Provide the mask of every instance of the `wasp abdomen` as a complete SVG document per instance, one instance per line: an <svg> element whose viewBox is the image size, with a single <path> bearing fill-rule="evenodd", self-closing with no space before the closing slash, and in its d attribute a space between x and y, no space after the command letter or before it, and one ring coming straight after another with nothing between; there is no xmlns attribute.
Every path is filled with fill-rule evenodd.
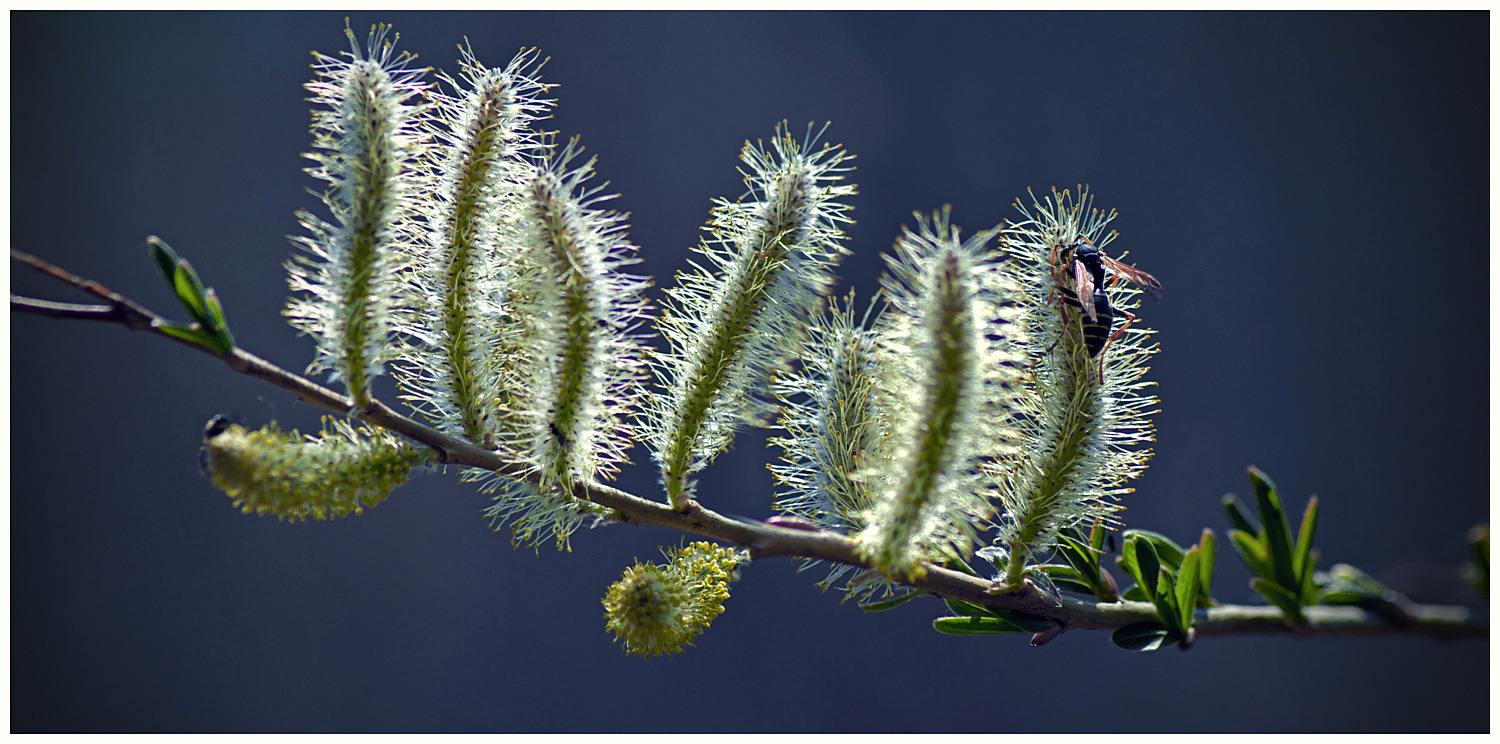
<svg viewBox="0 0 1500 744"><path fill-rule="evenodd" d="M1078 312L1078 316L1081 322L1084 342L1090 358L1099 356L1107 342L1111 332L1114 316L1113 310L1104 291L1096 289L1093 295L1093 303L1097 319L1091 319L1084 313L1077 299L1067 292L1060 292L1059 296L1063 302Z"/></svg>

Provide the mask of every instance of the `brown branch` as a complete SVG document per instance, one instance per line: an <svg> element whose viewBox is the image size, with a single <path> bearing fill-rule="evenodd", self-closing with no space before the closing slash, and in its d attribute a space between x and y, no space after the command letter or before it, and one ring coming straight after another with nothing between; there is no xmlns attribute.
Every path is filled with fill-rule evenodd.
<svg viewBox="0 0 1500 744"><path fill-rule="evenodd" d="M435 450L441 463L479 468L527 478L526 470L491 451L454 438L402 415L378 400L358 409L350 398L237 348L223 354L162 332L158 326L165 321L147 309L93 281L82 279L49 263L11 249L13 258L106 301L107 305L76 305L11 295L12 310L58 317L113 322L130 328L149 330L221 359L235 372L260 379L290 392L310 404L394 431ZM617 522L654 525L750 548L752 559L784 556L823 560L869 569L871 565L859 556L850 537L829 531L797 529L719 514L690 499L680 512L663 502L646 499L603 484L589 482L574 485L574 496L611 509ZM1319 606L1304 608L1305 622L1292 627L1276 607L1227 605L1198 611L1193 628L1196 637L1254 634L1282 634L1305 636L1415 633L1441 639L1488 638L1488 615L1452 606L1409 606L1410 618L1398 623L1358 608ZM1134 623L1160 620L1153 605L1136 601L1100 602L1063 596L1058 603L1034 588L1012 593L995 593L992 581L930 564L920 576L902 578L899 583L940 597L962 600L988 607L1053 620L1064 630L1110 630Z"/></svg>

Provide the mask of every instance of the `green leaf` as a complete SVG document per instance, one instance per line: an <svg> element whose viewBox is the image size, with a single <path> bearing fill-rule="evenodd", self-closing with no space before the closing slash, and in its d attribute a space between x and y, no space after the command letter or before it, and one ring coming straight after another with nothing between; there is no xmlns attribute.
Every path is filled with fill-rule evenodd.
<svg viewBox="0 0 1500 744"><path fill-rule="evenodd" d="M928 592L914 591L888 599L880 601L861 604L859 605L862 610L866 612L880 612L890 610Z"/></svg>
<svg viewBox="0 0 1500 744"><path fill-rule="evenodd" d="M1263 527L1265 542L1276 582L1289 591L1297 591L1300 587L1299 576L1293 564L1293 557L1287 521L1279 501L1274 483L1261 471L1251 465L1248 471L1254 489Z"/></svg>
<svg viewBox="0 0 1500 744"><path fill-rule="evenodd" d="M1472 561L1465 569L1465 577L1469 584L1480 594L1485 597L1489 597L1489 530L1487 524L1479 524L1469 530L1467 537L1471 545Z"/></svg>
<svg viewBox="0 0 1500 744"><path fill-rule="evenodd" d="M1175 637L1186 638L1186 628L1180 625L1181 617L1173 587L1174 583L1174 575L1163 565L1159 568L1157 580L1157 593L1153 600L1153 604L1162 620Z"/></svg>
<svg viewBox="0 0 1500 744"><path fill-rule="evenodd" d="M1467 536L1471 545L1473 559L1476 567L1487 574L1489 566L1489 547L1490 541L1488 524L1480 524L1471 529Z"/></svg>
<svg viewBox="0 0 1500 744"><path fill-rule="evenodd" d="M148 251L165 281L170 285L174 285L177 266L180 260L176 253L161 239L154 235L148 237Z"/></svg>
<svg viewBox="0 0 1500 744"><path fill-rule="evenodd" d="M1205 528L1200 539L1199 546L1201 557L1199 572L1200 578L1200 584L1199 607L1207 607L1211 605L1211 581L1215 563L1215 534L1211 529Z"/></svg>
<svg viewBox="0 0 1500 744"><path fill-rule="evenodd" d="M1200 586L1200 568L1202 557L1201 549L1195 545L1185 554L1175 584L1176 604L1184 633L1192 627Z"/></svg>
<svg viewBox="0 0 1500 744"><path fill-rule="evenodd" d="M1108 533L1108 529L1103 520L1101 519L1095 521L1090 534L1090 545L1093 550L1095 555L1102 555L1105 541Z"/></svg>
<svg viewBox="0 0 1500 744"><path fill-rule="evenodd" d="M1147 540L1151 543L1160 562L1169 566L1175 570L1181 563L1184 553L1184 549L1174 541L1162 534L1146 530L1131 529L1124 533L1126 538L1134 536Z"/></svg>
<svg viewBox="0 0 1500 744"><path fill-rule="evenodd" d="M1233 494L1226 494L1223 498L1222 502L1228 514L1231 524L1234 528L1252 535L1259 535L1260 529L1255 526L1246 513L1242 510Z"/></svg>
<svg viewBox="0 0 1500 744"><path fill-rule="evenodd" d="M1318 514L1319 501L1315 495L1310 497L1303 515L1293 557L1293 568L1299 580L1299 586L1304 586L1310 581L1312 560L1310 558Z"/></svg>
<svg viewBox="0 0 1500 744"><path fill-rule="evenodd" d="M997 618L971 617L944 617L933 620L933 628L943 634L959 636L986 635L1025 632Z"/></svg>
<svg viewBox="0 0 1500 744"><path fill-rule="evenodd" d="M1148 596L1154 597L1158 595L1156 579L1160 568L1160 563L1152 543L1146 539L1136 536L1126 540L1126 551L1134 553L1136 563L1139 573L1137 578L1139 583Z"/></svg>
<svg viewBox="0 0 1500 744"><path fill-rule="evenodd" d="M1262 577L1271 578L1273 574L1270 566L1265 547L1259 539L1245 532L1236 529L1230 531L1229 536L1233 547L1252 572Z"/></svg>
<svg viewBox="0 0 1500 744"><path fill-rule="evenodd" d="M998 617L996 613L980 605L961 600L953 599L945 599L944 601L950 610L960 615L972 617Z"/></svg>
<svg viewBox="0 0 1500 744"><path fill-rule="evenodd" d="M1045 630L1051 630L1053 626L1057 624L1044 617L1039 617L1021 612L1012 612L1008 610L995 610L995 614L999 615L1001 619L1029 633L1040 633Z"/></svg>
<svg viewBox="0 0 1500 744"><path fill-rule="evenodd" d="M949 559L943 562L943 568L946 568L965 573L971 576L976 576L980 575L974 569L974 567L960 560Z"/></svg>
<svg viewBox="0 0 1500 744"><path fill-rule="evenodd" d="M1091 563L1097 564L1096 554L1092 553L1083 543L1069 536L1063 535L1058 538L1057 554L1070 566L1082 574L1088 569Z"/></svg>
<svg viewBox="0 0 1500 744"><path fill-rule="evenodd" d="M193 268L157 236L149 236L148 250L154 263L181 303L196 323L192 326L158 323L157 327L170 335L187 340L223 355L232 350L235 344L225 319L222 305L213 289L205 289Z"/></svg>
<svg viewBox="0 0 1500 744"><path fill-rule="evenodd" d="M1122 545L1120 554L1116 558L1116 565L1122 570L1138 585L1141 583L1140 578L1140 569L1136 559L1132 541L1127 541Z"/></svg>
<svg viewBox="0 0 1500 744"><path fill-rule="evenodd" d="M1054 585L1060 590L1063 590L1091 596L1097 596L1099 589L1083 580L1072 580L1064 578L1053 578Z"/></svg>
<svg viewBox="0 0 1500 744"><path fill-rule="evenodd" d="M1046 564L1032 567L1028 570L1038 570L1045 574L1060 588L1087 594L1094 594L1096 590L1093 584L1077 570L1071 566L1052 564Z"/></svg>
<svg viewBox="0 0 1500 744"><path fill-rule="evenodd" d="M163 322L155 324L156 328L169 335L209 349L218 349L216 340L195 326L187 326Z"/></svg>
<svg viewBox="0 0 1500 744"><path fill-rule="evenodd" d="M1170 634L1164 626L1157 622L1148 621L1127 625L1117 629L1111 634L1111 639L1114 644L1127 650L1144 652L1157 650L1170 638Z"/></svg>
<svg viewBox="0 0 1500 744"><path fill-rule="evenodd" d="M1317 603L1318 589L1315 582L1314 570L1319 552L1313 549L1307 557L1304 567L1304 572L1301 577L1299 588L1300 601L1303 606Z"/></svg>
<svg viewBox="0 0 1500 744"><path fill-rule="evenodd" d="M1301 607L1297 597L1287 590L1274 582L1263 578L1256 578L1251 580L1251 586L1269 602L1281 609L1288 621L1293 623L1301 621L1302 617Z"/></svg>
<svg viewBox="0 0 1500 744"><path fill-rule="evenodd" d="M1136 585L1129 588L1121 594L1121 598L1129 601L1142 602L1150 602L1151 600L1140 586Z"/></svg>
<svg viewBox="0 0 1500 744"><path fill-rule="evenodd" d="M1066 582L1077 581L1088 587L1086 593L1096 594L1104 582L1099 564L1100 554L1076 539L1063 536L1057 552L1076 574L1076 579L1060 572L1056 572L1043 568L1052 579Z"/></svg>
<svg viewBox="0 0 1500 744"><path fill-rule="evenodd" d="M1371 601L1372 597L1367 594L1346 589L1336 589L1322 594L1319 599L1323 604L1334 605L1346 605L1361 606Z"/></svg>
<svg viewBox="0 0 1500 744"><path fill-rule="evenodd" d="M1340 563L1333 566L1326 579L1327 583L1328 593L1346 592L1371 597L1383 597L1392 590L1352 565Z"/></svg>
<svg viewBox="0 0 1500 744"><path fill-rule="evenodd" d="M211 318L206 307L205 290L195 271L187 261L179 261L174 277L174 290L180 302L194 319L205 326L211 324Z"/></svg>

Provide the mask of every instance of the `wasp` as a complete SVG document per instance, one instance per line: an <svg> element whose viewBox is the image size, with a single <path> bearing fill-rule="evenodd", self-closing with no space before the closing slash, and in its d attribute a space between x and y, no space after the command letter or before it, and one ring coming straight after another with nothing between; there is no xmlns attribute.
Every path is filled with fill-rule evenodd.
<svg viewBox="0 0 1500 744"><path fill-rule="evenodd" d="M1056 246L1052 258L1053 272L1073 279L1073 288L1071 293L1059 287L1054 288L1062 302L1083 312L1082 331L1085 345L1090 357L1100 357L1101 383L1103 367L1102 353L1109 343L1118 338L1135 319L1136 315L1112 306L1104 289L1106 282L1106 268L1109 273L1109 284L1113 287L1121 276L1138 286L1155 301L1160 301L1163 287L1154 276L1110 257L1085 237L1080 236L1074 243L1061 247L1062 266L1059 266ZM1124 316L1128 319L1117 331L1111 332L1116 313Z"/></svg>

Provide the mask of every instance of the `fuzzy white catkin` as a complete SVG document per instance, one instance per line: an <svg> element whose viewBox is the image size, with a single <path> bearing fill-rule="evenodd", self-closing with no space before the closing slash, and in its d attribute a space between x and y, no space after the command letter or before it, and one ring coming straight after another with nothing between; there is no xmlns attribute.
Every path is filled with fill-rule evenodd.
<svg viewBox="0 0 1500 744"><path fill-rule="evenodd" d="M506 304L513 291L520 214L526 185L536 176L536 161L545 155L548 145L534 127L552 103L542 97L548 86L536 79L540 65L535 50L523 50L504 68L485 68L467 46L461 47L460 78L439 74L447 91L434 93L433 142L418 171L423 240L413 241L405 290L415 311L401 330L413 343L395 370L406 399L447 433L487 447L495 446L508 400L502 382L508 360L516 353L517 326Z"/></svg>
<svg viewBox="0 0 1500 744"><path fill-rule="evenodd" d="M508 392L513 417L497 444L531 469L532 478L495 475L484 487L498 495L486 513L498 523L510 523L517 540L530 543L550 535L562 546L583 517L598 508L571 495L572 485L617 472L634 435L629 416L639 394L647 348L636 332L646 317L645 280L623 270L637 261L635 247L626 240L623 216L597 208L607 198L586 183L593 172L593 161L572 164L580 150L572 143L546 160L524 189L518 217L518 258L509 297L517 328L515 355L501 384Z"/></svg>
<svg viewBox="0 0 1500 744"><path fill-rule="evenodd" d="M1050 552L1062 531L1099 520L1112 523L1119 496L1132 490L1126 484L1143 470L1152 451L1141 446L1155 440L1148 415L1155 413L1156 397L1144 394L1146 363L1157 347L1148 344L1150 331L1136 324L1107 345L1098 357L1091 356L1082 335L1083 314L1059 300L1059 293L1072 291L1070 267L1060 266L1060 249L1083 237L1103 249L1116 235L1105 230L1116 213L1096 211L1089 191L1082 186L1076 199L1066 189L1025 207L1017 204L1025 219L1006 227L1003 241L1007 270L1023 290L1017 297L1029 339L1026 364L1031 373L1022 378L1022 440L1028 444L1013 457L996 460L989 469L1005 510L993 546L982 552L1002 566L1006 584L1018 585L1025 574L1045 583L1045 577L1025 571L1032 557ZM1107 289L1110 305L1124 312L1138 307L1139 290L1123 285Z"/></svg>
<svg viewBox="0 0 1500 744"><path fill-rule="evenodd" d="M690 478L726 449L740 424L765 422L773 408L769 403L769 380L796 353L804 335L806 317L833 282L831 270L844 251L841 244L848 206L838 200L854 194L854 186L842 183L849 157L840 147L825 145L815 150L813 133L800 144L779 126L769 150L747 143L740 157L747 167L748 196L737 202L719 201L708 226L712 237L696 248L709 261L678 277L680 284L667 290L668 301L660 327L670 347L655 369L665 392L654 397L646 414L646 441L653 451L671 504L682 508L694 488Z"/></svg>
<svg viewBox="0 0 1500 744"><path fill-rule="evenodd" d="M429 87L420 80L425 70L408 68L412 55L397 52L387 26L373 27L364 50L346 27L352 50L343 61L315 53L317 77L305 86L312 93L314 146L309 174L330 184L322 199L332 218L331 222L304 211L298 216L307 234L294 240L305 251L288 262L289 282L294 294L285 311L291 325L316 339L318 348L308 372L327 370L345 385L357 408L371 403L370 383L400 351L392 335L406 309L398 279L414 235L412 171L425 146L420 124L428 105L421 99Z"/></svg>
<svg viewBox="0 0 1500 744"><path fill-rule="evenodd" d="M874 503L862 517L863 528L856 537L856 550L887 576L920 576L925 562L965 558L993 511L991 482L981 474L984 462L1013 450L1019 332L1009 300L1015 290L986 246L994 232L982 232L962 241L944 209L929 221L918 214L918 230L908 230L897 242L883 285L891 304L880 320L883 396L888 427L880 453L860 474L874 493Z"/></svg>

